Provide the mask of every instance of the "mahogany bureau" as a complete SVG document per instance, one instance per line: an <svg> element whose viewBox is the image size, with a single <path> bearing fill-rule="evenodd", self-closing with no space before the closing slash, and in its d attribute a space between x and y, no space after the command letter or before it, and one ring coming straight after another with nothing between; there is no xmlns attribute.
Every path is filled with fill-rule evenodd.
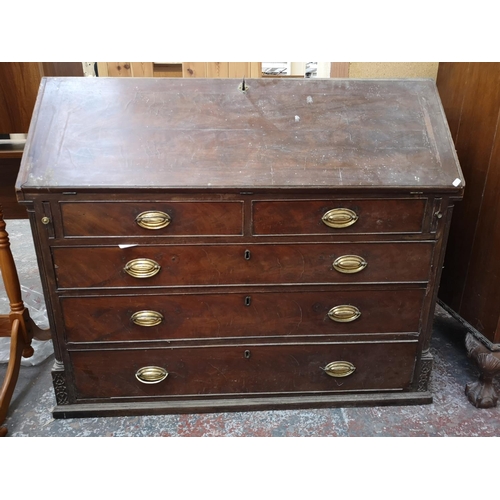
<svg viewBox="0 0 500 500"><path fill-rule="evenodd" d="M16 187L19 201L27 206L39 261L56 356L53 377L56 398L55 417L221 411L284 408L431 403L429 383L432 364L429 346L434 308L453 205L463 195L463 179L433 80L207 79L47 78L42 81Z"/></svg>

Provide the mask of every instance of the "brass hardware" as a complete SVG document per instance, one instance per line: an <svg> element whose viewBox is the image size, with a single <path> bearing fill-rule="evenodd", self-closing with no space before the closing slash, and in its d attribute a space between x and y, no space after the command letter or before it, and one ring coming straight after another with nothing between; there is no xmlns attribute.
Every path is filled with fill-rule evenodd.
<svg viewBox="0 0 500 500"><path fill-rule="evenodd" d="M346 323L354 321L360 317L361 313L357 307L350 305L339 305L332 308L328 313L328 317L332 320L336 322Z"/></svg>
<svg viewBox="0 0 500 500"><path fill-rule="evenodd" d="M125 266L124 270L131 276L135 278L146 278L151 277L155 275L161 270L161 266L153 260L145 258L138 259L134 259L128 262Z"/></svg>
<svg viewBox="0 0 500 500"><path fill-rule="evenodd" d="M359 272L366 268L367 262L362 257L355 255L344 255L336 259L333 264L333 268L339 272L347 274L350 274Z"/></svg>
<svg viewBox="0 0 500 500"><path fill-rule="evenodd" d="M171 217L167 214L163 212L159 211L146 211L138 215L135 220L138 225L146 229L155 230L161 229L169 225L171 221Z"/></svg>
<svg viewBox="0 0 500 500"><path fill-rule="evenodd" d="M50 222L50 221L49 217L45 217L47 216L43 217L42 216L41 222L45 225L49 224Z"/></svg>
<svg viewBox="0 0 500 500"><path fill-rule="evenodd" d="M247 306L247 307L251 305L251 296L246 296L245 299L245 306Z"/></svg>
<svg viewBox="0 0 500 500"><path fill-rule="evenodd" d="M441 212L437 212L436 214L435 212L435 216L439 219L440 219L444 216L443 215Z"/></svg>
<svg viewBox="0 0 500 500"><path fill-rule="evenodd" d="M153 366L147 366L141 368L137 371L135 375L137 379L142 383L147 384L155 384L160 382L164 380L168 376L168 372L164 368Z"/></svg>
<svg viewBox="0 0 500 500"><path fill-rule="evenodd" d="M245 250L244 255L245 260L250 260L251 256L251 254L250 250Z"/></svg>
<svg viewBox="0 0 500 500"><path fill-rule="evenodd" d="M246 359L250 359L251 355L251 354L250 350L245 350L244 352L244 356Z"/></svg>
<svg viewBox="0 0 500 500"><path fill-rule="evenodd" d="M159 325L164 320L164 316L160 313L155 311L149 310L139 311L134 313L131 317L131 321L135 324L139 326L147 327L151 327Z"/></svg>
<svg viewBox="0 0 500 500"><path fill-rule="evenodd" d="M358 215L353 211L349 209L345 208L338 208L327 211L322 218L322 222L326 225L333 228L343 228L348 227L354 224L358 219Z"/></svg>
<svg viewBox="0 0 500 500"><path fill-rule="evenodd" d="M335 361L330 363L324 368L322 368L325 372L329 376L337 378L346 377L352 374L356 370L355 366L351 363L346 361Z"/></svg>

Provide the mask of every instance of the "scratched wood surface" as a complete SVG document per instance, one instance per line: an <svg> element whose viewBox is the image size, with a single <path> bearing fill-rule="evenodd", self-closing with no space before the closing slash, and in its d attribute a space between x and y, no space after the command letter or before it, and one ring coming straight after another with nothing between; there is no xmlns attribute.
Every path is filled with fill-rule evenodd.
<svg viewBox="0 0 500 500"><path fill-rule="evenodd" d="M366 187L423 189L430 188L451 192L459 192L464 184L434 82L430 80L249 79L247 93L239 91L240 79L131 79L125 78L105 79L52 78L44 80L34 114L18 182L25 190L77 188L118 188L241 189L247 186L256 189L335 187L341 190Z"/></svg>

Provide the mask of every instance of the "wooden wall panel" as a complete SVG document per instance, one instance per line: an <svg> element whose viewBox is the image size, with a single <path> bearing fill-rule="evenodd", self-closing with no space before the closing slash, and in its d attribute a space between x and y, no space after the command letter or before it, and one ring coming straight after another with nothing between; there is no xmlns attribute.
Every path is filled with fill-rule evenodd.
<svg viewBox="0 0 500 500"><path fill-rule="evenodd" d="M21 133L27 133L38 91L42 74L42 68L41 63L19 62L6 62L0 64L0 134Z"/></svg>
<svg viewBox="0 0 500 500"><path fill-rule="evenodd" d="M108 62L107 64L108 76L113 77L131 77L132 75L131 66L131 62Z"/></svg>
<svg viewBox="0 0 500 500"><path fill-rule="evenodd" d="M333 78L348 78L349 76L349 71L350 63L348 62L333 62L331 63L330 72L330 77Z"/></svg>
<svg viewBox="0 0 500 500"><path fill-rule="evenodd" d="M498 323L500 310L500 215L500 63L440 63L437 84L450 125L466 183L464 200L456 205L450 233L439 295L443 301L492 342L500 342Z"/></svg>
<svg viewBox="0 0 500 500"><path fill-rule="evenodd" d="M183 77L203 78L207 77L207 63L203 62L183 62Z"/></svg>
<svg viewBox="0 0 500 500"><path fill-rule="evenodd" d="M81 62L42 62L43 76L49 77L54 76L58 76L79 77L84 76L83 70L83 66Z"/></svg>
<svg viewBox="0 0 500 500"><path fill-rule="evenodd" d="M227 78L229 75L229 62L207 62L207 77L214 78Z"/></svg>
<svg viewBox="0 0 500 500"><path fill-rule="evenodd" d="M137 77L153 77L153 62L130 62L132 76Z"/></svg>

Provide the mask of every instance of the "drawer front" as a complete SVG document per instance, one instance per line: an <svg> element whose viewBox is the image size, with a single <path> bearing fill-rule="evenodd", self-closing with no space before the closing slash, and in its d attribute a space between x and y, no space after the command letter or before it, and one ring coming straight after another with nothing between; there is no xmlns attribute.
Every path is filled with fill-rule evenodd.
<svg viewBox="0 0 500 500"><path fill-rule="evenodd" d="M97 351L70 351L77 398L125 398L132 397L234 394L355 391L404 389L411 383L415 362L417 342L409 341L379 343L264 345L151 349L147 350ZM157 367L147 373L146 367ZM325 369L338 376L328 375ZM137 377L144 377L142 383Z"/></svg>
<svg viewBox="0 0 500 500"><path fill-rule="evenodd" d="M372 233L421 233L422 229L426 200L406 199L394 199L390 200L333 200L295 201L253 201L253 234L258 235L325 235L355 233L365 234Z"/></svg>
<svg viewBox="0 0 500 500"><path fill-rule="evenodd" d="M335 283L420 282L428 280L433 246L433 242L402 242L398 243L376 243L354 244L347 243L327 244L233 245L193 245L139 246L121 249L117 247L53 247L52 251L58 286L62 288L103 287L139 287L207 285L268 284L293 283Z"/></svg>
<svg viewBox="0 0 500 500"><path fill-rule="evenodd" d="M99 202L61 203L61 210L64 236L73 237L170 236L242 235L243 231L243 202L156 202L141 203L127 202Z"/></svg>
<svg viewBox="0 0 500 500"><path fill-rule="evenodd" d="M68 297L61 299L64 318L66 341L71 342L99 342L218 338L272 336L289 336L406 332L418 332L421 305L425 291L421 289L407 289L386 291L378 290L330 292L260 292L212 294L181 294L142 296L96 297Z"/></svg>

